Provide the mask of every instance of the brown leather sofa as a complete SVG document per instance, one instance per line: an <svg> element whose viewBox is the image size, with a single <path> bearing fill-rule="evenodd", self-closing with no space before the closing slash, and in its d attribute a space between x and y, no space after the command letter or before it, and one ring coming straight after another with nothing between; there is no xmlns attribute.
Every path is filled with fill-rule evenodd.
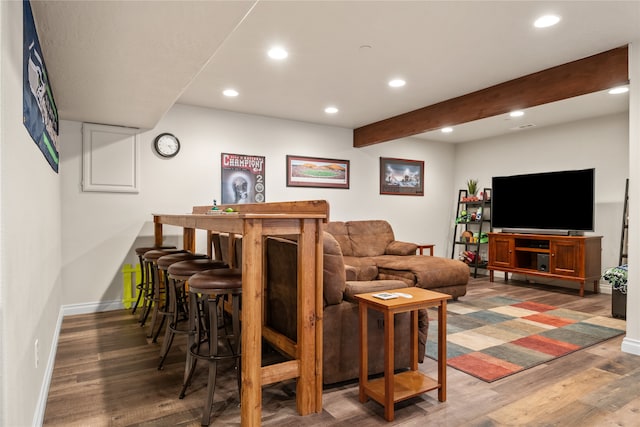
<svg viewBox="0 0 640 427"><path fill-rule="evenodd" d="M466 288L469 278L469 267L461 261L441 257L416 255L417 244L396 241L391 225L387 221L381 220L360 220L358 221L334 221L327 224L325 231L333 235L340 245L345 265L355 268L357 280L370 280L391 279L404 281L409 286L417 286L422 288L449 294L455 299L466 294Z"/></svg>
<svg viewBox="0 0 640 427"><path fill-rule="evenodd" d="M359 320L358 305L352 295L362 293L402 288L408 285L402 280L356 280L356 269L352 267L345 267L340 246L332 235L325 232L323 242L323 313L321 313L323 324L323 384L331 384L359 378ZM297 335L296 321L297 281L297 243L287 238L268 237L266 244L266 272L267 276L266 297L266 325L282 333L295 342ZM368 334L369 374L378 374L384 372L384 327L382 314L369 309L368 317ZM410 313L403 313L395 316L395 369L402 369L410 366ZM428 325L427 311L422 309L419 313L419 349L418 360L423 361Z"/></svg>

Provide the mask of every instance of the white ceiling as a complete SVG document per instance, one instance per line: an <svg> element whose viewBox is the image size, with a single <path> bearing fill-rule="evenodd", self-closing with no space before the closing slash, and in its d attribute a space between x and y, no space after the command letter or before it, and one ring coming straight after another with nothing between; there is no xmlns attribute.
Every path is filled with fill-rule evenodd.
<svg viewBox="0 0 640 427"><path fill-rule="evenodd" d="M152 129L174 103L178 103L350 128L355 128L512 79L640 40L640 0L628 1L159 1L31 1L59 115L63 119ZM627 110L628 96L613 97L600 93L527 110L522 119L493 118L458 126L449 136L434 132L421 135L425 138L458 142L510 132L515 127L531 123L537 127ZM563 18L557 26L543 30L532 28L533 19L544 13L557 13ZM289 58L276 63L265 55L274 43L288 48ZM392 89L385 83L396 76L408 81L405 87ZM225 98L221 92L230 86L241 92L237 98ZM327 115L322 111L328 105L339 107L339 114Z"/></svg>

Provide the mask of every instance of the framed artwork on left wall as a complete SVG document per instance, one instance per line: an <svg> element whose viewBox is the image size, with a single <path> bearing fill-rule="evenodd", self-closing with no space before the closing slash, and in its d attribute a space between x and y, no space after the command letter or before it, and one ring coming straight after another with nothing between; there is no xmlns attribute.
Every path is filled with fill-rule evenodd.
<svg viewBox="0 0 640 427"><path fill-rule="evenodd" d="M424 196L424 161L390 158L386 158L380 157L380 194L420 196Z"/></svg>

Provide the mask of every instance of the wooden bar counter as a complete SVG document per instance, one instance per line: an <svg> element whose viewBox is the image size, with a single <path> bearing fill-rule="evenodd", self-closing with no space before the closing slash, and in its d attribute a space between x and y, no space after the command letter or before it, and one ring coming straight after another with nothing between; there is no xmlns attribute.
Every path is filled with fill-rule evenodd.
<svg viewBox="0 0 640 427"><path fill-rule="evenodd" d="M222 210L230 207L238 212L211 214L211 206L195 206L191 214L154 214L155 240L157 244L163 241L163 224L183 227L184 249L195 250L195 230L199 229L242 236L242 355L241 426L260 426L262 407L262 386L268 384L293 378L297 379L296 398L297 411L302 415L320 412L322 408L322 282L323 276L322 223L329 221L329 205L325 200L228 205L218 206ZM265 270L265 237L272 235L298 235L298 339L295 343L264 325L263 298ZM262 367L261 342L263 336L292 357L290 361Z"/></svg>

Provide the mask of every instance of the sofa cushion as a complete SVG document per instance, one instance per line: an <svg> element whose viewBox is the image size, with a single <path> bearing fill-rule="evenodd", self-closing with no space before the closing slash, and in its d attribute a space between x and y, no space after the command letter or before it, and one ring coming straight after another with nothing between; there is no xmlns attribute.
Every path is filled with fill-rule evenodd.
<svg viewBox="0 0 640 427"><path fill-rule="evenodd" d="M469 278L469 269L467 265L461 261L433 256L423 256L419 255L405 256L397 256L387 255L373 258L378 266L381 278L385 274L385 278L394 273L410 271L415 275L416 285L426 289L438 288L444 286L466 285Z"/></svg>
<svg viewBox="0 0 640 427"><path fill-rule="evenodd" d="M346 222L349 237L351 244L352 254L349 255L362 257L383 255L389 243L395 240L392 228L388 222L383 220L362 220L360 221L350 221Z"/></svg>
<svg viewBox="0 0 640 427"><path fill-rule="evenodd" d="M367 281L376 279L378 275L378 268L375 262L372 258L364 257L360 257L344 256L343 258L345 265L349 266L349 268L355 270L356 276L351 280L360 280Z"/></svg>
<svg viewBox="0 0 640 427"><path fill-rule="evenodd" d="M397 241L391 241L385 250L385 254L390 255L416 255L417 245L412 243Z"/></svg>
<svg viewBox="0 0 640 427"><path fill-rule="evenodd" d="M353 256L353 250L351 244L347 227L345 222L339 221L332 221L326 224L325 231L331 234L336 240L339 244L341 248L343 256Z"/></svg>
<svg viewBox="0 0 640 427"><path fill-rule="evenodd" d="M385 268L379 269L378 280L399 280L404 282L406 286L416 286L416 276L412 271L408 270L397 270Z"/></svg>

